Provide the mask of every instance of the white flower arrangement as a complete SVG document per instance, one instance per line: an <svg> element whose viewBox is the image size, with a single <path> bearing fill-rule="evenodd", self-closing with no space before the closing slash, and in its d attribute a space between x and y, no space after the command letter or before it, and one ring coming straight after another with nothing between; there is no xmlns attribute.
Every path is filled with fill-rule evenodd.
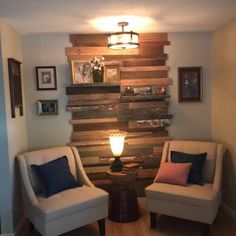
<svg viewBox="0 0 236 236"><path fill-rule="evenodd" d="M106 59L105 58L101 56L102 57L95 57L89 61L91 65L93 70L103 70L104 64L104 62L102 62Z"/></svg>

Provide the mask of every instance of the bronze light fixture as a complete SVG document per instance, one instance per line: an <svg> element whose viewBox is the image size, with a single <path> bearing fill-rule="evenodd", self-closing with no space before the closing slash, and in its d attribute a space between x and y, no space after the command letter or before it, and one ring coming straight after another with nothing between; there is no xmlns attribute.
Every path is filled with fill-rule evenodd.
<svg viewBox="0 0 236 236"><path fill-rule="evenodd" d="M135 32L131 31L124 31L124 27L127 26L128 26L128 22L119 22L118 25L122 27L122 31L120 32L111 33L108 37L108 48L113 49L131 49L139 47L139 34Z"/></svg>

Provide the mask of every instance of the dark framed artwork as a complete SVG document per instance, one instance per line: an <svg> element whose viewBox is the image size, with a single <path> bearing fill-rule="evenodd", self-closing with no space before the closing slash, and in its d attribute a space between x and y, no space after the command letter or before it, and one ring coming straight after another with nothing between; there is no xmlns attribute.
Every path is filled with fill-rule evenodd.
<svg viewBox="0 0 236 236"><path fill-rule="evenodd" d="M39 66L35 67L36 70L37 90L56 90L57 88L56 68L55 66L54 66Z"/></svg>
<svg viewBox="0 0 236 236"><path fill-rule="evenodd" d="M39 100L37 101L38 115L58 115L58 101L56 100Z"/></svg>
<svg viewBox="0 0 236 236"><path fill-rule="evenodd" d="M178 70L178 101L181 102L200 102L202 99L202 67L179 67Z"/></svg>
<svg viewBox="0 0 236 236"><path fill-rule="evenodd" d="M12 118L14 118L16 117L15 112L15 108L18 107L20 111L20 116L23 116L23 109L22 94L21 75L21 62L16 60L12 58L8 58L8 62L9 80L10 94L11 106L11 110Z"/></svg>

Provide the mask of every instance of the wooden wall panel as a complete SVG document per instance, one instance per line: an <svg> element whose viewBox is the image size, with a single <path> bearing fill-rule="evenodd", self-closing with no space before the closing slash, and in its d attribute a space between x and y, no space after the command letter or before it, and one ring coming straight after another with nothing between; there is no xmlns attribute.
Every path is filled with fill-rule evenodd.
<svg viewBox="0 0 236 236"><path fill-rule="evenodd" d="M69 121L73 128L71 139L71 145L77 146L84 165L87 169L87 172L96 172L104 171L110 164L110 159L112 156L108 138L108 131L111 129L118 129L128 131L125 147L122 157L124 162L135 161L139 162L145 168L157 168L162 153L164 142L169 139L167 127L169 126L172 115L168 113L169 102L167 100L171 97L167 94L159 94L155 93L155 89L171 85L172 81L168 76L169 69L166 65L166 61L168 57L164 52L164 46L171 44L169 43L166 33L154 33L152 34L140 34L140 46L138 49L126 50L112 50L107 48L107 34L96 34L70 35L70 41L73 46L65 49L68 61L75 60L87 61L91 59L95 56L105 56L105 64L119 64L121 81L119 85L115 84L101 84L71 85L66 88L66 92L68 96L68 104L66 110L71 113L72 119ZM126 94L126 89L128 85L131 89L151 87L151 94Z"/></svg>

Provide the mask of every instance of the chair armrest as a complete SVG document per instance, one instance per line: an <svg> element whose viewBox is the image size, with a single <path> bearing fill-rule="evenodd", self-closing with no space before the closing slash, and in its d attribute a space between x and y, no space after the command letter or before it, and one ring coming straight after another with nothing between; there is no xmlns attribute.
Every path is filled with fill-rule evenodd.
<svg viewBox="0 0 236 236"><path fill-rule="evenodd" d="M164 144L162 155L161 162L167 162L168 161L168 157L169 147L170 141L166 141Z"/></svg>
<svg viewBox="0 0 236 236"><path fill-rule="evenodd" d="M217 146L216 157L215 169L215 173L213 181L213 190L217 191L221 191L221 186L222 172L222 168L223 152L223 146L222 144L218 144Z"/></svg>
<svg viewBox="0 0 236 236"><path fill-rule="evenodd" d="M17 158L19 162L20 171L22 179L21 183L23 188L21 189L23 189L24 199L27 200L27 203L32 205L36 205L38 202L37 198L35 194L31 185L28 173L27 165L25 159L23 155L18 155Z"/></svg>
<svg viewBox="0 0 236 236"><path fill-rule="evenodd" d="M89 179L87 175L88 174L86 174L81 161L79 153L76 147L71 147L72 149L72 151L75 157L76 162L77 172L79 179L81 179L85 185L89 186L90 187L94 187L94 185Z"/></svg>

